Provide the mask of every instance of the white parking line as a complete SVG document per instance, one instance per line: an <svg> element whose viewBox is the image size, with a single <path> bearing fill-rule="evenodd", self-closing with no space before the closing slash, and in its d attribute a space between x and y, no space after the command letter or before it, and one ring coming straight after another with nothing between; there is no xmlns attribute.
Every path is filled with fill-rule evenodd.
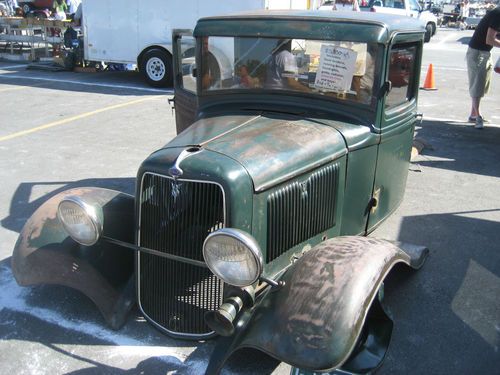
<svg viewBox="0 0 500 375"><path fill-rule="evenodd" d="M68 124L72 123L77 120L92 116L101 113L116 109L122 108L127 106L141 103L145 101L152 100L156 100L160 98L159 96L148 96L140 99L114 105L102 108L70 117L43 125L33 128L25 130L15 133L0 137L0 142L1 142L16 138L33 133L46 129L54 127Z"/></svg>
<svg viewBox="0 0 500 375"><path fill-rule="evenodd" d="M106 83L89 82L85 82L73 80L56 79L52 78L30 76L18 75L12 75L0 74L0 78L7 79L20 79L40 81L71 84L93 87L115 88L119 89L134 90L139 91L152 92L164 94L173 94L173 89L160 89L140 87L123 85L118 85Z"/></svg>
<svg viewBox="0 0 500 375"><path fill-rule="evenodd" d="M0 70L6 69L23 68L28 67L28 64L17 64L19 65L7 66L0 66Z"/></svg>

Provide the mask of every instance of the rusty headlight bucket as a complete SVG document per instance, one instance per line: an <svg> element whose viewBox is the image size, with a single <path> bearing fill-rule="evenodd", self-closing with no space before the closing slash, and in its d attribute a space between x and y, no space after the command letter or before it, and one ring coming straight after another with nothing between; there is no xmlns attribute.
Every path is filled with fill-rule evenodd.
<svg viewBox="0 0 500 375"><path fill-rule="evenodd" d="M210 270L219 278L226 283L232 285L240 287L249 286L259 279L262 273L263 265L263 257L259 246L254 238L246 232L240 230L228 228L224 228L210 234L206 239L203 246L203 256Z"/></svg>
<svg viewBox="0 0 500 375"><path fill-rule="evenodd" d="M59 204L57 212L57 215L64 228L75 241L86 246L92 246L98 241L101 235L103 227L103 221L102 208L89 204L79 197L75 196L71 196L63 199Z"/></svg>

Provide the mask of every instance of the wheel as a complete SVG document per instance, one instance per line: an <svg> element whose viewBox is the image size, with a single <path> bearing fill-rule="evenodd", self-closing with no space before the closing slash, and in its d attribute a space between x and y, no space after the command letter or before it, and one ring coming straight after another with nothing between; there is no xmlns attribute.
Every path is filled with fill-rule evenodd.
<svg viewBox="0 0 500 375"><path fill-rule="evenodd" d="M170 54L163 50L159 49L153 49L146 52L143 56L140 62L140 70L149 84L154 87L171 87L173 83L172 59Z"/></svg>
<svg viewBox="0 0 500 375"><path fill-rule="evenodd" d="M433 33L433 27L430 23L426 25L426 29L424 38L424 42L429 42Z"/></svg>
<svg viewBox="0 0 500 375"><path fill-rule="evenodd" d="M94 68L97 72L101 72L105 70L106 70L106 65L104 62L100 61L94 61L89 64L89 66Z"/></svg>

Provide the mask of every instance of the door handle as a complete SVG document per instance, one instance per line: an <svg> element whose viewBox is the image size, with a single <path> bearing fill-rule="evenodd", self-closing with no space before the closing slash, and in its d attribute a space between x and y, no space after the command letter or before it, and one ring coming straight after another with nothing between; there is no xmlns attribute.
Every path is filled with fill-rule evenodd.
<svg viewBox="0 0 500 375"><path fill-rule="evenodd" d="M415 119L421 124L423 120L423 113L416 113L415 115Z"/></svg>

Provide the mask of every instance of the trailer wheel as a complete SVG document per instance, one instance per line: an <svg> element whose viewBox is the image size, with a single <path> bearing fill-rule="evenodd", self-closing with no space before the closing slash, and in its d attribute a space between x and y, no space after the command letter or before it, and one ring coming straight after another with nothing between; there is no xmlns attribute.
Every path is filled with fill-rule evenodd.
<svg viewBox="0 0 500 375"><path fill-rule="evenodd" d="M164 87L166 86L171 87L173 83L172 58L166 51L159 49L153 49L146 52L143 56L140 63L140 69L149 85L156 87Z"/></svg>

